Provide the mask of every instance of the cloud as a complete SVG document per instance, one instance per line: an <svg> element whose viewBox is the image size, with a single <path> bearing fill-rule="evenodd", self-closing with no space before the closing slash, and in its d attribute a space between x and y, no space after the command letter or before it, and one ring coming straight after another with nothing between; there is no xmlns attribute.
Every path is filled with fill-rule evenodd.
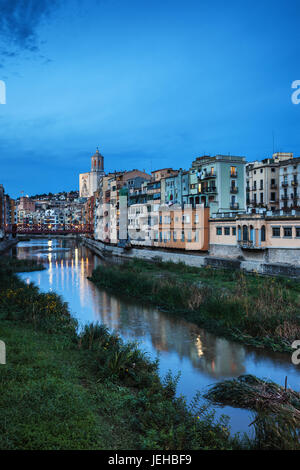
<svg viewBox="0 0 300 470"><path fill-rule="evenodd" d="M8 58L14 57L24 50L34 52L38 50L38 43L37 30L41 22L50 16L53 10L57 8L61 0L0 0L0 56Z"/></svg>

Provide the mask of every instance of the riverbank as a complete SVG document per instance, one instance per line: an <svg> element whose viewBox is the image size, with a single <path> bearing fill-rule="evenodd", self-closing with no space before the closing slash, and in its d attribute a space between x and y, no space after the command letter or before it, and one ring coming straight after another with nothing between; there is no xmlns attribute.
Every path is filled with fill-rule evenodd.
<svg viewBox="0 0 300 470"><path fill-rule="evenodd" d="M249 448L251 444L230 436L226 422L214 423L212 416L201 407L188 408L183 399L175 397L176 381L169 374L162 383L157 375L157 364L152 362L132 344L124 344L118 336L109 333L105 327L88 326L78 335L76 321L71 317L66 304L54 293L41 293L36 286L23 282L15 275L16 271L39 269L31 262L14 259L13 263L2 259L0 263L0 339L6 343L7 364L0 366L1 419L0 426L0 449L7 449L222 449Z"/></svg>
<svg viewBox="0 0 300 470"><path fill-rule="evenodd" d="M154 305L170 313L181 317L216 334L241 342L245 344L280 352L292 352L291 345L293 341L300 338L300 282L284 278L271 278L241 273L240 271L192 267L183 263L163 262L159 260L148 262L137 258L120 264L100 265L93 273L91 280L97 285L142 302Z"/></svg>

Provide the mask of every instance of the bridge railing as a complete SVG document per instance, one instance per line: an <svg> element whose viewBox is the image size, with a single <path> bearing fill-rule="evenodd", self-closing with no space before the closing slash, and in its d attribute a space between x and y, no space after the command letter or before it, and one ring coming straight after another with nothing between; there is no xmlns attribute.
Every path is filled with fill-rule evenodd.
<svg viewBox="0 0 300 470"><path fill-rule="evenodd" d="M89 224L29 224L17 224L16 229L16 234L54 234L77 233L93 233L93 226Z"/></svg>

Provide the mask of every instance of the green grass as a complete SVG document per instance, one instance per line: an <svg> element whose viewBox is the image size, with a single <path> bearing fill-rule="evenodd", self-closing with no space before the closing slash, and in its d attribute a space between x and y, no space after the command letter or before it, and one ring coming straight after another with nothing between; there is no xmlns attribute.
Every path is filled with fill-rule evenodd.
<svg viewBox="0 0 300 470"><path fill-rule="evenodd" d="M216 333L247 344L259 347L265 347L274 351L291 352L291 343L300 336L300 283L295 280L276 278L269 278L256 275L246 275L240 271L190 267L182 263L164 263L159 260L153 263L135 259L120 265L101 265L93 272L91 280L97 285L126 296L156 306Z"/></svg>
<svg viewBox="0 0 300 470"><path fill-rule="evenodd" d="M122 448L133 449L138 438L137 434L126 425L126 410L122 410L117 404L128 395L128 391L112 384L98 384L97 389L94 384L94 378L79 350L63 336L53 336L43 332L35 331L30 326L23 326L4 320L0 324L0 336L7 346L7 365L0 366L1 419L0 424L0 449L118 449ZM102 415L99 410L106 410Z"/></svg>
<svg viewBox="0 0 300 470"><path fill-rule="evenodd" d="M176 398L176 379L170 374L161 382L158 375L158 364L149 360L134 344L124 344L119 337L100 325L88 325L78 334L76 321L70 316L67 306L56 293L41 293L36 286L26 284L13 274L20 269L21 262L0 259L0 339L6 342L7 356L7 365L0 365L0 449L157 449L161 450L214 449L238 449L248 447L252 444L230 435L226 418L215 423L213 411L198 405L198 399L189 408L183 398ZM38 267L27 263L30 270Z"/></svg>

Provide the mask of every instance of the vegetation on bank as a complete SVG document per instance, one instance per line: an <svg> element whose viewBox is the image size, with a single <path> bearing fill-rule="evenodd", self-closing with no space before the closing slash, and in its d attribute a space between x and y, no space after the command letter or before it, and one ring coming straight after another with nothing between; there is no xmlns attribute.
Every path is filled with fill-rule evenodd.
<svg viewBox="0 0 300 470"><path fill-rule="evenodd" d="M256 444L258 449L263 441L263 449L271 449L300 450L300 393L294 391L286 387L284 388L271 381L263 381L252 375L242 375L236 379L228 380L215 384L205 396L215 404L228 405L252 410L257 413L253 424L255 428Z"/></svg>
<svg viewBox="0 0 300 470"><path fill-rule="evenodd" d="M71 317L66 304L56 293L41 293L35 285L23 283L14 273L21 270L38 268L33 263L15 259L11 262L2 257L0 261L0 339L6 343L7 365L0 365L0 449L223 449L251 448L251 441L242 442L238 437L231 438L226 418L214 423L214 415L196 400L189 408L183 398L175 398L176 380L169 374L161 382L157 372L157 363L151 361L133 344L124 344L118 335L109 333L105 327L98 325L88 325L80 333L75 319Z"/></svg>
<svg viewBox="0 0 300 470"><path fill-rule="evenodd" d="M246 274L241 271L191 267L182 263L162 262L158 260L151 262L135 259L122 264L99 265L90 279L97 285L118 293L156 306L186 319L213 332L244 343L258 347L263 347L282 352L292 352L291 345L293 341L300 338L300 282L293 279L264 277L253 274Z"/></svg>

